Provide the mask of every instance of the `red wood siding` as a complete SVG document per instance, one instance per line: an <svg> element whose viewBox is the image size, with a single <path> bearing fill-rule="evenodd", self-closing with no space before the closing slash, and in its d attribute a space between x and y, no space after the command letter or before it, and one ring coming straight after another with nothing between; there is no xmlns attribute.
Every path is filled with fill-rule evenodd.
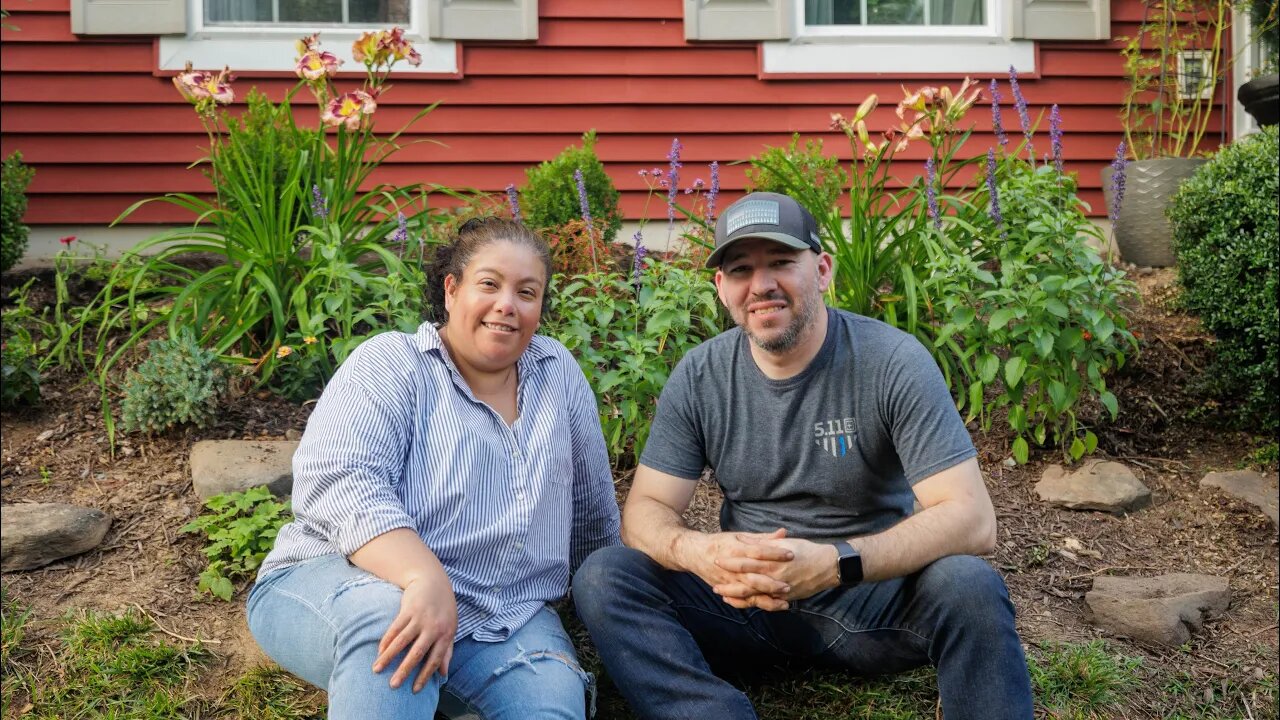
<svg viewBox="0 0 1280 720"><path fill-rule="evenodd" d="M681 0L602 2L596 0L540 0L540 37L536 44L462 43L461 79L397 78L378 112L379 128L398 128L426 103L442 102L408 138L432 138L446 145L418 144L403 151L380 175L386 182L430 182L497 192L511 182L522 184L525 169L551 157L589 128L598 130L598 151L622 193L627 216L642 214L647 192L638 170L663 166L673 136L684 144L685 181L707 176L706 164L720 160L725 201L743 191L743 166L729 164L786 142L793 131L825 138L827 148L848 158L847 142L828 128L830 112L849 112L869 93L878 93L884 105L871 117L873 130L890 127L902 80L887 77L761 79L757 43L688 44L683 39ZM78 38L70 33L69 0L3 0L19 30L0 34L0 152L19 150L36 169L27 221L32 224L106 224L137 199L169 191L207 192L207 180L189 166L207 144L200 124L165 75L156 72L152 38ZM1104 214L1099 175L1122 136L1117 112L1125 90L1119 42L1041 42L1038 69L1021 82L1033 116L1047 117L1050 105L1059 103L1064 120L1067 169L1079 173L1082 194L1097 216ZM1113 36L1132 35L1142 19L1142 0L1113 0ZM236 85L240 97L255 84L277 98L294 82L277 74L241 73ZM994 142L985 103L970 113L978 128L966 148L982 155ZM157 205L132 216L131 223L187 221L176 209ZM903 177L919 173L923 156L913 147L896 167ZM1017 125L1006 82L1001 77L1005 126ZM959 83L951 76L906 80L908 86ZM314 123L314 107L302 101L297 109L301 121ZM666 214L659 200L649 205L652 215ZM1225 120L1215 112L1211 137Z"/></svg>

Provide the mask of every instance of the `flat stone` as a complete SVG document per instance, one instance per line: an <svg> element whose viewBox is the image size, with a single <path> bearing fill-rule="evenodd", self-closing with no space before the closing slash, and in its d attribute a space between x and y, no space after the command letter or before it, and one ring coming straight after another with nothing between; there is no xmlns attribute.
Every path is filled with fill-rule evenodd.
<svg viewBox="0 0 1280 720"><path fill-rule="evenodd" d="M190 465L195 493L203 500L219 494L244 491L253 487L265 485L275 496L290 496L292 487L292 457L299 444L295 441L263 441L214 440L196 442L190 454Z"/></svg>
<svg viewBox="0 0 1280 720"><path fill-rule="evenodd" d="M1280 476L1274 474L1268 477L1251 470L1242 471L1210 472L1198 483L1202 487L1215 487L1238 499L1248 502L1258 507L1275 524L1280 526Z"/></svg>
<svg viewBox="0 0 1280 720"><path fill-rule="evenodd" d="M1142 482L1138 480L1129 468L1119 463L1099 460L1089 460L1076 472L1069 473L1060 465L1052 465L1046 468L1041 479L1034 488L1042 501L1070 509L1083 510L1098 510L1115 513L1121 513L1135 510L1150 504L1151 492Z"/></svg>
<svg viewBox="0 0 1280 720"><path fill-rule="evenodd" d="M33 569L95 548L102 542L111 524L111 517L99 509L59 503L36 503L5 505L0 512L0 567L7 572Z"/></svg>
<svg viewBox="0 0 1280 720"><path fill-rule="evenodd" d="M1198 631L1206 620L1221 616L1230 604L1231 595L1227 579L1203 574L1176 573L1147 578L1106 576L1096 578L1085 598L1095 624L1114 633L1153 643L1176 647L1186 643L1194 632Z"/></svg>

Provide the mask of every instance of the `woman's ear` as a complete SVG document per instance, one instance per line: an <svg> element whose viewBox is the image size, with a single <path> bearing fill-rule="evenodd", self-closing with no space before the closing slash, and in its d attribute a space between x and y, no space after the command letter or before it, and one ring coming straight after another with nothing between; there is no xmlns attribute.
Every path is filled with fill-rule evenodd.
<svg viewBox="0 0 1280 720"><path fill-rule="evenodd" d="M454 298L458 288L458 283L456 278L451 274L447 274L444 279L444 301L446 314L450 312L453 306Z"/></svg>

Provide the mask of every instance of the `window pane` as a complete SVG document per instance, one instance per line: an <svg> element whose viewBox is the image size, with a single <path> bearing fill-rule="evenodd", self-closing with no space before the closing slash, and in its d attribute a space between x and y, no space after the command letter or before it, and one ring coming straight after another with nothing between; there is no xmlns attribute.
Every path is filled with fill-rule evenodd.
<svg viewBox="0 0 1280 720"><path fill-rule="evenodd" d="M904 25L961 26L970 25L981 26L985 24L985 0L805 0L805 25L858 25L891 26ZM867 19L861 17L861 9L864 2L867 8Z"/></svg>
<svg viewBox="0 0 1280 720"><path fill-rule="evenodd" d="M921 25L925 24L923 0L868 0L868 25Z"/></svg>
<svg viewBox="0 0 1280 720"><path fill-rule="evenodd" d="M268 24L277 23L295 25L328 24L386 25L406 25L410 23L409 0L205 0L206 22L211 25L224 24ZM344 20L343 5L347 5L347 15Z"/></svg>

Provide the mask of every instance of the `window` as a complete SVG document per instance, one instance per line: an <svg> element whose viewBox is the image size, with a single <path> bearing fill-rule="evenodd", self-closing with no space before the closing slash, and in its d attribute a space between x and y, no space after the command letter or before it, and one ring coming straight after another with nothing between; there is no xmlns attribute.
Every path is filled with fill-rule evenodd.
<svg viewBox="0 0 1280 720"><path fill-rule="evenodd" d="M985 26L985 0L805 0L805 22L806 26L945 26Z"/></svg>
<svg viewBox="0 0 1280 720"><path fill-rule="evenodd" d="M227 26L299 24L311 27L359 25L380 26L410 24L410 5L408 0L206 0L204 19L207 26Z"/></svg>

